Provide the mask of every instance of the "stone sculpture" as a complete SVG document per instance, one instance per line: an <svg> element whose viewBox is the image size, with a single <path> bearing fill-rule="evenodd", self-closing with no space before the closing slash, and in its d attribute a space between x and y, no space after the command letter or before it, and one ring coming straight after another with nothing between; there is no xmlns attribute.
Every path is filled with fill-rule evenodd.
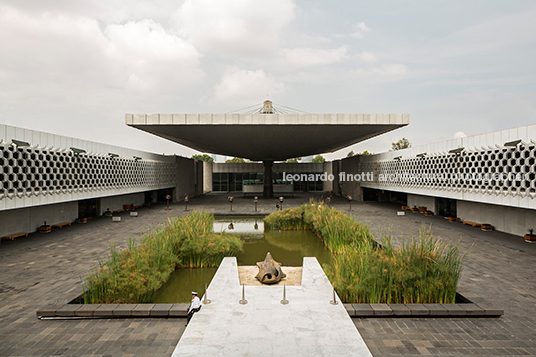
<svg viewBox="0 0 536 357"><path fill-rule="evenodd" d="M256 279L260 281L261 283L266 284L273 284L278 282L282 279L286 277L286 274L282 272L281 268L281 264L275 261L272 257L270 253L268 252L263 262L257 262L256 265L258 266L259 270L258 274L256 275Z"/></svg>

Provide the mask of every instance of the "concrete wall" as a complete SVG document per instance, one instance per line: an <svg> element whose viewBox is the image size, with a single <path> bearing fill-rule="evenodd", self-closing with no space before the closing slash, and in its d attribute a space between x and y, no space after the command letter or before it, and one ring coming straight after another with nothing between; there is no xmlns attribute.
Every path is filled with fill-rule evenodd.
<svg viewBox="0 0 536 357"><path fill-rule="evenodd" d="M136 193L132 194L113 196L109 196L101 198L100 205L100 210L99 215L101 215L108 209L111 211L122 209L123 205L130 204L137 205L141 205L146 202L144 202L145 197L145 193Z"/></svg>
<svg viewBox="0 0 536 357"><path fill-rule="evenodd" d="M212 183L213 163L211 162L203 162L203 194L210 192L212 192Z"/></svg>
<svg viewBox="0 0 536 357"><path fill-rule="evenodd" d="M404 192L411 194L429 196L439 196L460 201L468 201L536 210L536 180L533 174L536 170L536 164L534 151L536 144L536 124L451 140L373 155L362 156L359 164L362 171L374 171L376 180L369 182L363 182L362 186L375 189ZM490 179L484 180L472 180L466 176L481 174L489 175L498 173L524 173L524 177L520 177L513 180ZM513 147L504 144L518 140L522 141ZM449 152L455 149L461 149L460 153Z"/></svg>
<svg viewBox="0 0 536 357"><path fill-rule="evenodd" d="M194 169L195 183L196 184L195 191L195 195L202 195L204 192L204 162L202 161L198 161L196 160L194 165Z"/></svg>
<svg viewBox="0 0 536 357"><path fill-rule="evenodd" d="M492 225L495 230L521 236L528 233L528 229L532 228L536 230L536 211L531 209L527 209L512 207L465 201L457 201L457 215L461 220L479 223L488 223Z"/></svg>
<svg viewBox="0 0 536 357"><path fill-rule="evenodd" d="M71 202L47 205L10 210L0 211L0 237L16 233L28 232L29 233L34 232L46 221L48 225L52 225L67 222L74 222L78 217L78 202Z"/></svg>
<svg viewBox="0 0 536 357"><path fill-rule="evenodd" d="M108 195L119 195L146 191L156 189L172 188L174 184L175 158L171 156L165 156L57 135L15 127L0 124L0 165L3 169L0 173L0 210L20 209L27 207L49 205L59 203L75 202L80 200L97 198ZM12 139L28 142L29 146L14 146ZM86 150L84 154L75 154L70 147Z"/></svg>
<svg viewBox="0 0 536 357"><path fill-rule="evenodd" d="M342 185L342 190L341 194L344 196L352 195L352 199L358 201L362 201L363 199L362 191L361 186L361 181L351 181L346 179L341 181ZM344 176L345 179L349 175L354 176L361 173L359 169L360 156L354 156L341 160L341 168L340 177Z"/></svg>
<svg viewBox="0 0 536 357"><path fill-rule="evenodd" d="M341 160L337 160L332 162L331 161L332 168L332 172L334 176L334 180L332 184L332 189L335 195L341 195L341 191L339 187L339 174L340 170Z"/></svg>
<svg viewBox="0 0 536 357"><path fill-rule="evenodd" d="M328 177L333 174L333 166L332 162L324 162L323 165L323 172L327 173ZM333 191L333 181L330 181L329 179L323 182L323 191L325 192L329 192Z"/></svg>
<svg viewBox="0 0 536 357"><path fill-rule="evenodd" d="M197 165L193 159L176 156L176 164L177 168L176 177L176 183L173 200L175 202L184 200L185 193L186 194L193 198L195 190L195 186L197 179L197 175L195 172Z"/></svg>
<svg viewBox="0 0 536 357"><path fill-rule="evenodd" d="M431 196L418 195L412 194L408 194L407 197L407 206L411 208L415 206L417 207L421 207L422 206L427 207L427 209L435 213L433 214L437 214L436 205L436 198Z"/></svg>

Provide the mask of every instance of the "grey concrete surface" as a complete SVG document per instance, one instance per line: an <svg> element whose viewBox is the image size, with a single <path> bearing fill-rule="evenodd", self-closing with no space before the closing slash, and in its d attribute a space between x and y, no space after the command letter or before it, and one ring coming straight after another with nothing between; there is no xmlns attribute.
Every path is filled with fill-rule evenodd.
<svg viewBox="0 0 536 357"><path fill-rule="evenodd" d="M155 318L146 319L66 320L38 320L34 314L38 308L52 302L63 302L74 298L82 291L81 279L108 249L110 242L116 240L119 247L125 247L127 237L140 237L141 233L165 222L167 218L186 215L183 204L173 204L168 212L163 203L153 208L141 208L138 217L130 217L127 212L121 213L122 221L116 223L105 217L92 219L86 224L79 224L54 230L48 234L33 233L27 237L3 242L0 246L0 356L40 356L44 355L91 356L170 356L184 331L184 320ZM361 203L353 202L351 214L359 220L368 222L374 234L390 230L393 237L417 235L422 225L432 225L432 231L442 238L456 243L461 239L462 252L471 249L467 256L460 286L462 293L478 304L487 299L506 312L502 318L360 318L353 321L374 356L397 355L536 355L536 306L536 289L533 268L536 262L536 244L525 243L522 237L495 232L483 232L477 228L449 222L440 217L426 217L417 213L409 213L400 217L395 214L399 206L383 203ZM229 214L228 194L192 198L188 206L189 210L202 208L208 212ZM253 199L234 194L233 214L254 214ZM276 199L259 199L258 212L265 214L275 210ZM309 200L308 196L298 195L293 198L285 198L283 208L299 205ZM349 214L346 200L334 197L331 205Z"/></svg>

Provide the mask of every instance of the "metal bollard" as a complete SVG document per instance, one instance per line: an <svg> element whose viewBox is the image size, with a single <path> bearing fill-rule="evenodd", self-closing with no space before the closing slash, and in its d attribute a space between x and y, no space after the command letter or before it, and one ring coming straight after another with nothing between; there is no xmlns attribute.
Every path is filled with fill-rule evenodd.
<svg viewBox="0 0 536 357"><path fill-rule="evenodd" d="M330 304L335 305L339 304L338 303L336 297L336 293L334 287L333 289L333 300L330 301Z"/></svg>
<svg viewBox="0 0 536 357"><path fill-rule="evenodd" d="M242 299L238 302L243 305L247 304L247 300L245 298L245 291L244 284L242 284Z"/></svg>
<svg viewBox="0 0 536 357"><path fill-rule="evenodd" d="M279 302L281 302L281 304L285 305L289 303L289 302L286 298L286 284L284 284L283 299Z"/></svg>
<svg viewBox="0 0 536 357"><path fill-rule="evenodd" d="M210 302L212 301L207 298L208 292L207 283L205 283L205 292L203 302L204 305L212 303Z"/></svg>

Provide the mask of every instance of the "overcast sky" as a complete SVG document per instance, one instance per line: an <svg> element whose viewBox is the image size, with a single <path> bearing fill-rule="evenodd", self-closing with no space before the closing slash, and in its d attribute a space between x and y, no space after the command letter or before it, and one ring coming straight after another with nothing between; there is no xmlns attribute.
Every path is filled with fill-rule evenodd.
<svg viewBox="0 0 536 357"><path fill-rule="evenodd" d="M195 151L125 126L124 113L223 113L260 103L268 97L275 103L313 113L410 113L410 126L325 156L330 159L345 156L350 150L380 152L389 150L392 142L406 136L415 146L449 139L462 135L472 135L536 123L536 1L452 0L399 1L227 0L144 1L0 0L0 123L159 153L189 156Z"/></svg>

